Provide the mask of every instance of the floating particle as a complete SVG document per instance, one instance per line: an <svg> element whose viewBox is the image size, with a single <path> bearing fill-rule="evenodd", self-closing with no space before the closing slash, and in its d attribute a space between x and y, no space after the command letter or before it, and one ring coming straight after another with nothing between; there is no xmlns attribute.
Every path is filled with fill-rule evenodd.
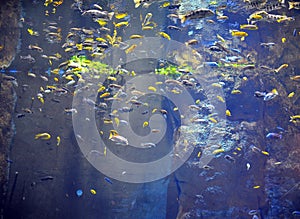
<svg viewBox="0 0 300 219"><path fill-rule="evenodd" d="M77 197L81 197L83 195L83 191L80 189L79 188L76 192Z"/></svg>

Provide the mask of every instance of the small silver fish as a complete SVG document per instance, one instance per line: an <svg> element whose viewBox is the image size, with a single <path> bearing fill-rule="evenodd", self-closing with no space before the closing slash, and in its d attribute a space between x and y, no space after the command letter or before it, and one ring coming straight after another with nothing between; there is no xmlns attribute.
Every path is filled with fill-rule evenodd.
<svg viewBox="0 0 300 219"><path fill-rule="evenodd" d="M128 140L124 137L120 135L111 135L109 139L117 144L126 146L127 145L129 144Z"/></svg>
<svg viewBox="0 0 300 219"><path fill-rule="evenodd" d="M151 148L156 147L156 144L149 142L147 143L141 143L141 146L145 148Z"/></svg>

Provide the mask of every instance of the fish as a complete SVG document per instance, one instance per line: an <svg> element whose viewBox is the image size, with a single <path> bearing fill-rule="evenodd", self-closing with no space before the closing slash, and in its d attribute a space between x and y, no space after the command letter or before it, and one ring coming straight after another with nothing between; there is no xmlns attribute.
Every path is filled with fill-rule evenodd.
<svg viewBox="0 0 300 219"><path fill-rule="evenodd" d="M263 98L264 101L268 101L274 98L278 95L278 93L276 89L274 89L270 92L269 92L266 94L265 95Z"/></svg>
<svg viewBox="0 0 300 219"><path fill-rule="evenodd" d="M20 56L21 61L22 60L25 60L29 62L30 63L35 63L35 58L30 55L29 53L27 56Z"/></svg>
<svg viewBox="0 0 300 219"><path fill-rule="evenodd" d="M291 1L288 2L289 8L288 7L289 10L294 9L300 9L300 2L289 2Z"/></svg>
<svg viewBox="0 0 300 219"><path fill-rule="evenodd" d="M300 216L300 211L294 211L293 210L292 215L296 216Z"/></svg>
<svg viewBox="0 0 300 219"><path fill-rule="evenodd" d="M118 111L121 112L130 112L134 109L129 107L124 106L124 107L119 108Z"/></svg>
<svg viewBox="0 0 300 219"><path fill-rule="evenodd" d="M163 4L158 7L161 8L165 8L170 6L172 4L169 2L164 2Z"/></svg>
<svg viewBox="0 0 300 219"><path fill-rule="evenodd" d="M248 36L248 33L244 32L245 31L231 30L231 35L234 36L240 37L244 37Z"/></svg>
<svg viewBox="0 0 300 219"><path fill-rule="evenodd" d="M127 54L133 51L137 46L137 44L133 44L125 50L126 55Z"/></svg>
<svg viewBox="0 0 300 219"><path fill-rule="evenodd" d="M134 0L135 8L138 8L142 3L143 5L143 7L147 8L154 2L158 0Z"/></svg>
<svg viewBox="0 0 300 219"><path fill-rule="evenodd" d="M191 11L189 11L189 12L183 15L178 15L178 16L181 21L181 23L185 23L185 21L195 19L201 19L207 17L213 16L215 14L212 10L205 8L201 8Z"/></svg>
<svg viewBox="0 0 300 219"><path fill-rule="evenodd" d="M183 30L179 27L173 25L169 25L168 27L167 25L167 29L174 30L182 31Z"/></svg>
<svg viewBox="0 0 300 219"><path fill-rule="evenodd" d="M129 22L127 21L121 21L123 22L115 23L116 22L113 23L116 28L121 28L119 27L127 26L125 27L129 26Z"/></svg>
<svg viewBox="0 0 300 219"><path fill-rule="evenodd" d="M35 135L35 139L38 139L47 140L51 138L51 135L50 134L45 132L46 133L40 133Z"/></svg>
<svg viewBox="0 0 300 219"><path fill-rule="evenodd" d="M143 128L147 127L149 124L148 120L147 122L146 120L143 124Z"/></svg>
<svg viewBox="0 0 300 219"><path fill-rule="evenodd" d="M281 66L274 70L277 74L280 70L281 70L288 67L290 65L286 64L282 64Z"/></svg>
<svg viewBox="0 0 300 219"><path fill-rule="evenodd" d="M257 98L265 97L267 93L268 92L255 91L254 96L259 97Z"/></svg>
<svg viewBox="0 0 300 219"><path fill-rule="evenodd" d="M275 46L275 43L273 42L269 42L267 43L260 43L261 46L268 48Z"/></svg>
<svg viewBox="0 0 300 219"><path fill-rule="evenodd" d="M27 30L30 35L35 36L39 36L39 33L36 31L33 30L29 28Z"/></svg>
<svg viewBox="0 0 300 219"><path fill-rule="evenodd" d="M96 195L96 190L92 189L90 189L90 193L94 195Z"/></svg>
<svg viewBox="0 0 300 219"><path fill-rule="evenodd" d="M114 134L110 133L109 139L119 145L123 145L126 146L129 144L128 139L127 139L124 137L118 134Z"/></svg>
<svg viewBox="0 0 300 219"><path fill-rule="evenodd" d="M144 38L144 36L138 34L134 34L129 37L131 39L137 39Z"/></svg>
<svg viewBox="0 0 300 219"><path fill-rule="evenodd" d="M193 111L200 111L201 109L199 106L195 105L189 105L189 109L191 109Z"/></svg>
<svg viewBox="0 0 300 219"><path fill-rule="evenodd" d="M281 9L281 8L286 7L285 4L285 0L281 1L280 1L272 3L265 4L263 7L260 7L260 11L261 10L268 12Z"/></svg>
<svg viewBox="0 0 300 219"><path fill-rule="evenodd" d="M82 13L82 17L83 16L87 15L95 17L108 18L110 20L111 20L114 14L114 12L100 11L102 10L93 9L89 9L91 10L87 10Z"/></svg>
<svg viewBox="0 0 300 219"><path fill-rule="evenodd" d="M266 135L266 138L280 139L282 139L282 135L277 133L271 133L273 132L269 133Z"/></svg>
<svg viewBox="0 0 300 219"><path fill-rule="evenodd" d="M235 89L231 91L231 94L239 94L243 93L239 90Z"/></svg>
<svg viewBox="0 0 300 219"><path fill-rule="evenodd" d="M241 26L240 24L240 29L255 30L259 29L258 28L258 26L254 24L242 24Z"/></svg>
<svg viewBox="0 0 300 219"><path fill-rule="evenodd" d="M142 26L142 30L151 30L155 27L152 26Z"/></svg>
<svg viewBox="0 0 300 219"><path fill-rule="evenodd" d="M217 149L212 152L212 154L216 155L217 154L225 152L226 151L222 148L218 149Z"/></svg>
<svg viewBox="0 0 300 219"><path fill-rule="evenodd" d="M300 80L300 75L294 75L296 76L291 76L290 79L293 80L297 81Z"/></svg>
<svg viewBox="0 0 300 219"><path fill-rule="evenodd" d="M194 45L198 44L198 40L194 39L190 39L192 40L188 40L187 42L184 43L188 46L189 45Z"/></svg>
<svg viewBox="0 0 300 219"><path fill-rule="evenodd" d="M169 36L167 33L163 32L158 32L158 35L163 36L161 37L168 39L166 40L171 40L170 34Z"/></svg>
<svg viewBox="0 0 300 219"><path fill-rule="evenodd" d="M33 50L35 50L41 53L43 52L43 49L40 47L39 46L30 44L28 47L28 49Z"/></svg>
<svg viewBox="0 0 300 219"><path fill-rule="evenodd" d="M55 145L59 146L61 141L61 140L60 136L57 136L56 141L57 139L57 144Z"/></svg>
<svg viewBox="0 0 300 219"><path fill-rule="evenodd" d="M225 114L226 112L226 116L229 116L230 118L231 114L230 110L226 110Z"/></svg>
<svg viewBox="0 0 300 219"><path fill-rule="evenodd" d="M128 16L128 13L124 12L125 13L116 13L115 16L116 19L122 19Z"/></svg>
<svg viewBox="0 0 300 219"><path fill-rule="evenodd" d="M218 121L214 118L210 117L209 120L214 123L218 123Z"/></svg>
<svg viewBox="0 0 300 219"><path fill-rule="evenodd" d="M158 90L154 87L152 86L149 86L148 89L149 91L156 92Z"/></svg>
<svg viewBox="0 0 300 219"><path fill-rule="evenodd" d="M156 147L156 144L149 142L145 143L141 143L141 146L145 148L151 148Z"/></svg>
<svg viewBox="0 0 300 219"><path fill-rule="evenodd" d="M219 101L223 103L225 103L225 102L224 98L218 95L216 96Z"/></svg>

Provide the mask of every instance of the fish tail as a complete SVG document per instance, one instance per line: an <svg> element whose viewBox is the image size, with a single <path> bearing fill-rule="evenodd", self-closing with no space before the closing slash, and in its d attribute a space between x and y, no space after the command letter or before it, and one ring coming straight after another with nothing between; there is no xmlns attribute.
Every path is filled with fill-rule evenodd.
<svg viewBox="0 0 300 219"><path fill-rule="evenodd" d="M110 21L114 15L114 12L110 12L109 14L108 12L108 17Z"/></svg>
<svg viewBox="0 0 300 219"><path fill-rule="evenodd" d="M293 2L288 2L289 6L289 10L293 9L294 7L295 6L291 3Z"/></svg>
<svg viewBox="0 0 300 219"><path fill-rule="evenodd" d="M279 3L284 6L285 2L285 0L279 0Z"/></svg>
<svg viewBox="0 0 300 219"><path fill-rule="evenodd" d="M180 18L182 24L183 23L186 21L186 16L184 15L179 15L179 20Z"/></svg>
<svg viewBox="0 0 300 219"><path fill-rule="evenodd" d="M141 4L141 0L134 0L135 8L138 8Z"/></svg>

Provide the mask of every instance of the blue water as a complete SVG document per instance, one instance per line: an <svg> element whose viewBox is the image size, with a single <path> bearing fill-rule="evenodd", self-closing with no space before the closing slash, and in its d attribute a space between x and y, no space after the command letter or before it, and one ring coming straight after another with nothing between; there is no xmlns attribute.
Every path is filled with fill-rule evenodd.
<svg viewBox="0 0 300 219"><path fill-rule="evenodd" d="M255 10L245 8L246 3L230 1L223 13L228 16L227 20L218 21L215 16L199 20L195 19L181 26L179 19L176 24L166 16L172 13L179 13L175 10L161 7L162 2L155 2L147 8L135 8L132 1L100 2L87 1L82 4L78 1L71 7L72 2L63 2L52 14L53 6L44 7L43 2L26 1L22 3L24 20L22 29L21 48L10 68L1 72L16 77L19 86L15 88L18 96L17 105L14 114L25 113L23 118L15 118L16 132L11 149L11 165L8 195L13 194L11 200L6 202L5 217L10 218L161 218L256 218L296 218L298 214L292 213L300 210L299 157L299 120L294 123L289 121L291 116L299 114L299 81L289 79L298 74L299 40L298 27L299 11L285 8L269 13L282 14L295 18L295 21L283 22L258 21L259 30L245 30L248 34L244 41L231 35L230 30L239 28ZM93 60L90 50L78 50L79 45L72 45L72 52L66 52L62 46L66 41L67 36L74 27L92 29L94 34L89 35L80 30L71 38L77 44L88 38L101 37L107 39L107 34L113 36L114 22L129 21L128 27L116 28L118 35L122 37L122 42L127 41L132 34L138 34L148 37L158 36L159 31L166 33L174 40L183 44L189 40L196 39L198 43L190 46L201 55L192 63L197 63L196 68L200 71L199 75L192 71L176 79L181 83L185 80L194 84L190 87L186 86L189 93L201 108L194 114L199 119L205 119L197 126L189 119L189 132L196 132L196 141L188 142L185 147L192 146L193 150L187 161L173 173L157 181L145 183L130 183L117 180L100 172L86 160L87 153L82 153L78 145L80 139L74 131L72 120L72 113L66 113L64 109L71 109L76 88L80 87L77 76L75 85L65 85L70 81L65 79L68 69L61 68L57 74L50 71L57 69L60 63L70 60L72 56L86 55L89 60ZM104 125L103 118L110 118L115 124L114 115L110 115L111 103L107 102L109 109L95 108L98 131L104 131L102 138L112 152L131 162L144 163L154 161L168 154L176 143L179 128L184 121L174 109L177 104L164 97L151 100L151 96L144 95L138 100L149 105L133 106L133 111L129 112L129 125L141 138L151 132L150 127L142 128L145 121L153 114L160 114L167 125L167 131L163 139L150 151L140 155L141 149L116 145L109 138L109 130L116 127ZM102 6L104 10L129 13L123 21L114 18L105 25L110 31L103 30L91 17L81 15L80 10L88 10L95 3ZM119 65L130 72L134 70L138 76L152 72L157 68L165 67L164 60L156 60L142 59L136 62L126 63L135 50L124 55L125 47L119 55L127 58ZM213 156L212 160L204 166L200 164L206 149L211 146L224 151ZM61 39L53 43L45 30L50 25L61 28ZM267 101L254 95L255 91L270 92L275 88L278 92L274 99ZM142 30L141 25L147 13L152 13L149 26L153 26L152 30ZM51 133L51 140L34 140L35 134L44 132ZM105 80L107 84L114 83L124 85L127 79L115 73L116 81ZM28 63L18 57L30 54L36 59L36 63ZM49 94L45 93L47 86L54 86L68 92L55 91ZM159 48L147 48L138 55L155 54ZM27 49L29 44L37 45L43 48L43 53ZM57 52L62 56L59 60L43 58L40 55L54 56ZM272 132L280 134L283 138L277 139L265 137ZM275 47L265 48L259 44L265 42L275 42ZM211 48L217 41L223 46L217 53ZM39 36L29 36L28 27L39 32ZM178 63L186 55L183 50L176 55ZM156 85L160 92L168 93L168 87ZM134 89L132 84L128 83L126 89L127 96ZM289 65L277 73L273 70L285 63ZM42 92L45 103L41 103L36 96ZM222 110L215 116L211 104L216 108ZM181 30L168 29L169 25L178 26ZM19 174L16 184L13 187L16 170ZM249 69L243 68L248 64L254 64L254 68ZM231 116L225 116L225 109L230 109ZM52 176L53 180L40 180L46 176ZM35 74L35 78L26 75L29 71ZM56 136L60 136L61 141L58 147ZM240 90L240 94L232 94L232 90ZM33 113L23 112L26 108L30 109ZM48 81L41 79L41 75L47 77ZM216 123L208 118L218 118ZM219 99L220 94L224 100L226 105ZM225 42L221 41L217 34L224 38ZM96 194L90 193L91 188L95 190ZM294 96L288 97L291 92L295 92ZM215 12L217 7L209 6ZM237 56L239 61L231 61ZM44 15L47 9L50 16ZM121 49L127 45L120 44ZM164 108L166 113L160 112ZM210 64L202 66L205 62ZM109 54L109 49L104 52ZM101 103L101 97L97 104Z"/></svg>

